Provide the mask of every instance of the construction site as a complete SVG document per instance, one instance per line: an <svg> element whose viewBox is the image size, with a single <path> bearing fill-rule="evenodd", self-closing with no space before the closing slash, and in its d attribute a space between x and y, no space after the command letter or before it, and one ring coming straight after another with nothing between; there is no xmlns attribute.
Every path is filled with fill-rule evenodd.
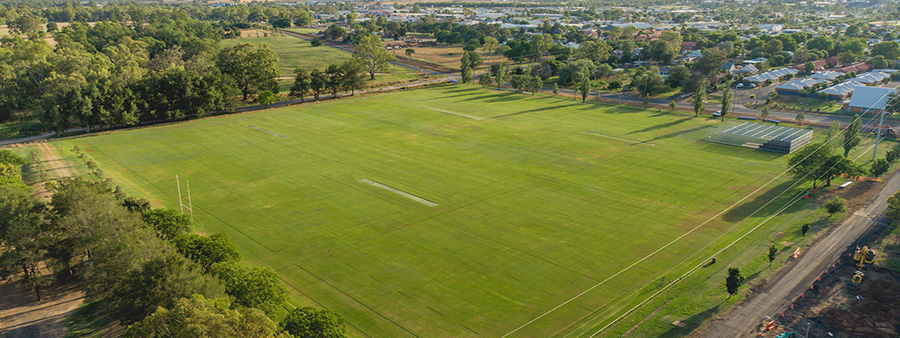
<svg viewBox="0 0 900 338"><path fill-rule="evenodd" d="M816 281L800 294L784 312L764 319L760 324L760 337L793 338L811 337L868 338L900 338L900 273L897 269L897 255L900 250L900 234L896 223L890 224L886 218L858 240L856 247L851 249L822 273Z"/></svg>

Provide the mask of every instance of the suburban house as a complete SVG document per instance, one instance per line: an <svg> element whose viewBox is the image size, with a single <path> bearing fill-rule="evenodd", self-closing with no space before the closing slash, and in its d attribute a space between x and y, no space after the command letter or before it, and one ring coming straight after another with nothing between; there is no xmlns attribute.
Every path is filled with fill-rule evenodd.
<svg viewBox="0 0 900 338"><path fill-rule="evenodd" d="M852 72L854 72L858 74L867 71L872 68L872 65L864 62L860 62L836 69L834 70L845 74Z"/></svg>
<svg viewBox="0 0 900 338"><path fill-rule="evenodd" d="M776 92L781 95L787 94L788 95L798 95L803 94L800 92L806 90L815 85L821 83L827 83L831 81L823 79L819 79L805 78L803 79L799 79L793 80L775 87Z"/></svg>
<svg viewBox="0 0 900 338"><path fill-rule="evenodd" d="M770 34L776 34L781 32L784 28L784 26L780 24L758 24L757 26L762 32Z"/></svg>
<svg viewBox="0 0 900 338"><path fill-rule="evenodd" d="M815 73L809 76L809 78L814 79L821 79L829 81L832 81L840 77L845 75L845 74L829 70L824 72Z"/></svg>
<svg viewBox="0 0 900 338"><path fill-rule="evenodd" d="M814 60L816 61L811 61L813 65L813 71L819 71L824 70L827 66L828 64L826 60ZM799 65L790 67L799 71L806 71L806 67L804 63Z"/></svg>
<svg viewBox="0 0 900 338"><path fill-rule="evenodd" d="M796 70L788 68L783 68L775 70L766 72L761 74L748 77L743 80L750 83L759 85L765 83L766 81L777 82L789 76L792 76L800 72Z"/></svg>
<svg viewBox="0 0 900 338"><path fill-rule="evenodd" d="M837 85L818 91L819 94L823 93L826 95L826 99L829 100L842 101L847 99L854 91L858 87L863 87L866 85L856 82L846 81Z"/></svg>
<svg viewBox="0 0 900 338"><path fill-rule="evenodd" d="M883 111L892 94L897 93L896 89L881 87L867 87L861 86L856 88L852 94L850 101L846 102L843 107L843 110L853 113L879 113Z"/></svg>
<svg viewBox="0 0 900 338"><path fill-rule="evenodd" d="M750 76L759 73L759 69L753 65L751 64L743 67L735 71L734 73L743 76Z"/></svg>
<svg viewBox="0 0 900 338"><path fill-rule="evenodd" d="M737 71L737 69L734 63L729 62L725 62L727 63L724 63L722 68L721 70L729 74L733 73Z"/></svg>
<svg viewBox="0 0 900 338"><path fill-rule="evenodd" d="M870 72L861 74L854 78L848 80L848 81L857 82L862 84L871 86L887 82L890 80L890 75L880 72Z"/></svg>

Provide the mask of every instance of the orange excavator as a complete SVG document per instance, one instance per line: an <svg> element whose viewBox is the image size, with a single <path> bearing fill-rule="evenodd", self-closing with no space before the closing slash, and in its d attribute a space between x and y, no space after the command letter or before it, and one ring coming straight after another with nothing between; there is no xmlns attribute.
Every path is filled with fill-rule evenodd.
<svg viewBox="0 0 900 338"><path fill-rule="evenodd" d="M881 130L881 137L897 138L898 134L896 129L889 125L880 124L876 124L872 126L871 131L872 134L877 134L879 129Z"/></svg>

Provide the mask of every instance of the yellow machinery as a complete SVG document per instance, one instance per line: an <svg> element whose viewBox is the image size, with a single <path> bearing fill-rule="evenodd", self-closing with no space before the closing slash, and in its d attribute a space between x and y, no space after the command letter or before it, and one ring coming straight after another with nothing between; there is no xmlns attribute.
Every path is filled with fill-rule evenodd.
<svg viewBox="0 0 900 338"><path fill-rule="evenodd" d="M855 287L855 286L859 286L862 282L863 281L864 273L860 271L856 271L854 275L851 280L852 285Z"/></svg>
<svg viewBox="0 0 900 338"><path fill-rule="evenodd" d="M875 257L875 252L866 246L861 247L857 246L857 250L854 252L853 259L857 262L857 266L860 270L865 267L865 264L869 264L874 263Z"/></svg>

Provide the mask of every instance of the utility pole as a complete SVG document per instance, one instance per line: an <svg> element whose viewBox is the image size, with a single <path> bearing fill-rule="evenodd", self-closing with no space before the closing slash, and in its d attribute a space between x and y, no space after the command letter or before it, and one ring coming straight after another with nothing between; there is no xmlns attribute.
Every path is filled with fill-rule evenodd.
<svg viewBox="0 0 900 338"><path fill-rule="evenodd" d="M882 109L880 117L878 126L877 127L876 142L874 147L872 161L874 163L877 152L878 144L880 139L883 126L884 110L888 107L885 107L885 109Z"/></svg>

